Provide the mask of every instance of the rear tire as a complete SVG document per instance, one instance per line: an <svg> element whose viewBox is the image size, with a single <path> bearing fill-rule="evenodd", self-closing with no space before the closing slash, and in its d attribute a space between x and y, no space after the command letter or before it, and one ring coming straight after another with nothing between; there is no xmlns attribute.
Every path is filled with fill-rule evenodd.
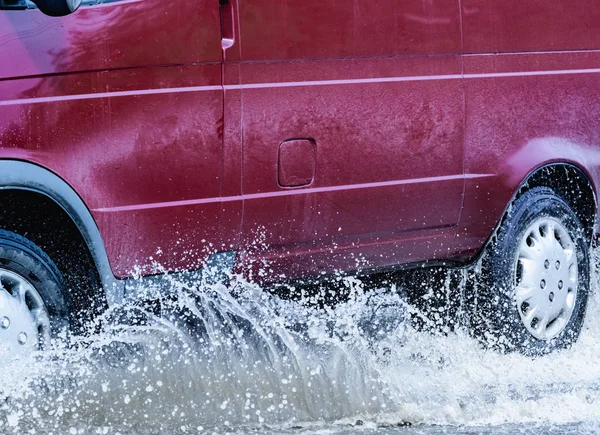
<svg viewBox="0 0 600 435"><path fill-rule="evenodd" d="M486 346L505 351L516 351L535 356L570 347L578 338L584 321L590 285L590 242L578 217L565 201L551 189L546 187L536 187L526 192L514 201L501 224L495 239L486 249L482 262L482 277L475 283L469 306L471 310L470 321L471 330Z"/></svg>
<svg viewBox="0 0 600 435"><path fill-rule="evenodd" d="M73 303L66 289L61 275L56 265L39 247L29 240L17 234L0 229L0 313L0 359L12 358L10 353L18 355L32 351L49 349L58 340L65 340L73 324Z"/></svg>

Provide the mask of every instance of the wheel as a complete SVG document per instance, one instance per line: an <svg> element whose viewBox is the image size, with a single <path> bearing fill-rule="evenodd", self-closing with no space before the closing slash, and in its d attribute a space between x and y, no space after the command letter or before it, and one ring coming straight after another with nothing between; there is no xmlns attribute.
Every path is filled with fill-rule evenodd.
<svg viewBox="0 0 600 435"><path fill-rule="evenodd" d="M580 333L585 315L590 283L590 242L578 217L565 201L550 188L536 187L526 192L514 201L498 231L495 240L487 249L482 260L482 279L475 287L471 330L486 344L507 351L517 350L532 356L545 354L557 349L567 348L576 341Z"/></svg>
<svg viewBox="0 0 600 435"><path fill-rule="evenodd" d="M72 302L68 297L61 274L54 263L40 248L24 237L8 231L0 229L0 360L7 361L34 351L48 349L56 339L66 337L71 325Z"/></svg>

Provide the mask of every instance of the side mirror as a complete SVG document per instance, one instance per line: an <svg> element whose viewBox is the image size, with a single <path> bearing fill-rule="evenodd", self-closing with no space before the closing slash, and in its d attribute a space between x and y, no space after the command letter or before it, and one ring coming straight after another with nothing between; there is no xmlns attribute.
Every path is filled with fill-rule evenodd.
<svg viewBox="0 0 600 435"><path fill-rule="evenodd" d="M82 0L32 0L41 12L47 15L57 17L66 15L70 14L74 12L78 9L81 4Z"/></svg>

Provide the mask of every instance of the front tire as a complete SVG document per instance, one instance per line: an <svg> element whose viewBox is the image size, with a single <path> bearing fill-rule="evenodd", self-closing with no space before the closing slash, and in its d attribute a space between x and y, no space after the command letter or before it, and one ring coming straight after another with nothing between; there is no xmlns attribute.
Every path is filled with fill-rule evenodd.
<svg viewBox="0 0 600 435"><path fill-rule="evenodd" d="M570 347L577 340L582 328L587 305L590 283L590 243L580 219L564 200L551 189L546 187L536 187L524 193L513 202L498 231L495 239L486 249L482 262L482 279L476 284L472 302L471 330L485 345L505 351L518 351L535 356Z"/></svg>
<svg viewBox="0 0 600 435"><path fill-rule="evenodd" d="M64 339L72 325L73 304L65 288L62 277L56 265L39 247L29 240L17 234L0 229L0 360L6 361L39 350L46 350L58 339Z"/></svg>

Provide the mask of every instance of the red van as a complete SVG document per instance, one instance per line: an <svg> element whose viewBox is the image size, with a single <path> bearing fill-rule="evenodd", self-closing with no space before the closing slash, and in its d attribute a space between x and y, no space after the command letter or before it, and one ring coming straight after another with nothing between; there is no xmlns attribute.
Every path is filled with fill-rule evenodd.
<svg viewBox="0 0 600 435"><path fill-rule="evenodd" d="M538 354L570 345L581 331L590 287L590 247L598 231L596 198L600 174L600 8L591 0L461 0L397 0L385 3L357 0L344 4L319 0L43 0L0 0L0 342L12 351L42 348L64 328L75 327L95 312L136 296L128 282L134 271L148 277L163 268L170 272L199 269L210 263L232 268L260 281L286 280L332 273L437 263L461 266L480 260L484 280L470 306L479 336L499 338L508 347Z"/></svg>

